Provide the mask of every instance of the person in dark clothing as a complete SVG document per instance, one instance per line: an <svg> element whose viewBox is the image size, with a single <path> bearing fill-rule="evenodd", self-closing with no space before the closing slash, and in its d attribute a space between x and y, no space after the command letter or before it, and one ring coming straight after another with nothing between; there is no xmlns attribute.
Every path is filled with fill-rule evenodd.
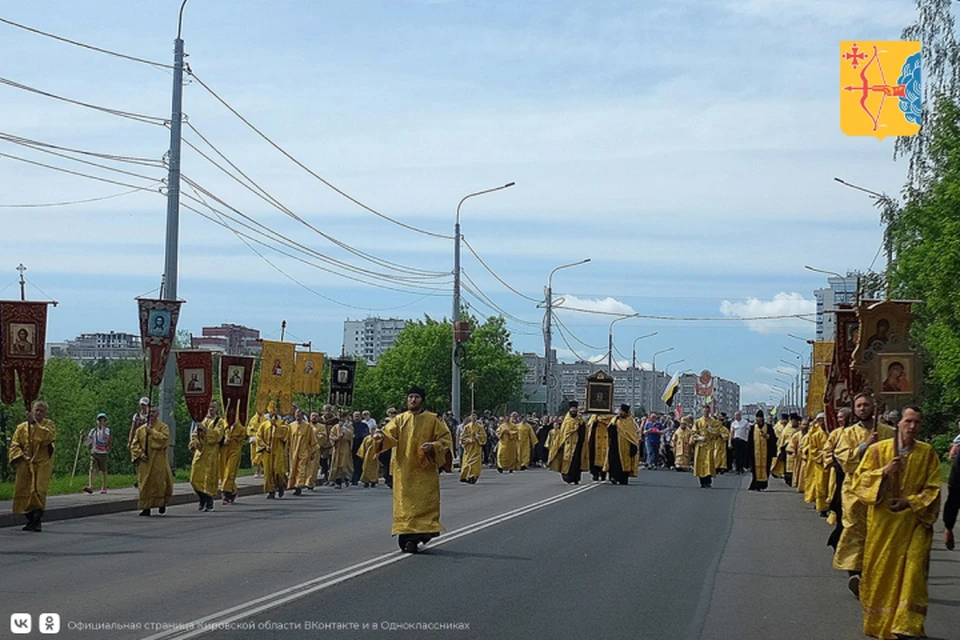
<svg viewBox="0 0 960 640"><path fill-rule="evenodd" d="M944 507L943 518L945 529L945 545L948 550L954 550L955 544L953 531L960 508L960 453L954 457L948 482L948 488L947 499Z"/></svg>
<svg viewBox="0 0 960 640"><path fill-rule="evenodd" d="M392 449L389 449L378 456L386 486L391 489L393 485L393 478L391 470ZM396 417L397 413L396 408L390 407L387 411L387 415L382 424L381 429Z"/></svg>
<svg viewBox="0 0 960 640"><path fill-rule="evenodd" d="M571 459L570 466L566 473L562 473L562 477L563 481L569 484L579 484L582 472L582 462L583 448L585 444L586 434L586 424L579 415L579 404L576 400L569 403L569 411L567 416L564 420L561 434L561 438L570 431L576 430L576 442Z"/></svg>
<svg viewBox="0 0 960 640"><path fill-rule="evenodd" d="M771 425L765 423L765 416L763 410L756 412L756 423L750 427L746 444L747 457L751 465L753 478L748 490L762 491L768 488L770 466L772 461L777 455L776 436ZM757 461L757 453L758 445L765 454ZM762 436L763 442L759 441Z"/></svg>
<svg viewBox="0 0 960 640"><path fill-rule="evenodd" d="M352 451L354 460L354 469L350 484L357 486L362 473L363 459L358 456L357 453L364 439L370 434L369 430L369 426L362 418L361 412L355 411L352 416L352 420L354 432L354 438L352 447Z"/></svg>
<svg viewBox="0 0 960 640"><path fill-rule="evenodd" d="M618 414L608 425L608 459L607 466L609 470L610 484L628 485L628 479L631 475L636 476L638 463L637 456L639 452L639 436L632 418L629 405L623 403ZM620 448L621 435L629 441L627 468L624 468L624 462Z"/></svg>
<svg viewBox="0 0 960 640"><path fill-rule="evenodd" d="M549 452L546 445L549 434L553 428L552 418L548 416L544 416L537 432L537 444L535 448L535 459L538 465L545 467L547 463Z"/></svg>

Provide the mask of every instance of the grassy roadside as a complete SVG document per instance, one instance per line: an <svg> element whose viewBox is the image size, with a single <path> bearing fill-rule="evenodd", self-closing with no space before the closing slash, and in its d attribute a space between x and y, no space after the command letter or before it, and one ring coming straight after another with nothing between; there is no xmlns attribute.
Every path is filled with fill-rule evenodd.
<svg viewBox="0 0 960 640"><path fill-rule="evenodd" d="M950 473L952 465L952 462L948 461L941 461L941 478L943 483L947 483Z"/></svg>
<svg viewBox="0 0 960 640"><path fill-rule="evenodd" d="M75 493L80 493L87 484L88 476L84 473L73 478L67 477L51 478L48 496ZM108 490L133 487L136 480L136 475L108 475ZM11 500L14 495L14 482L0 483L0 500ZM174 478L175 482L189 482L189 469L182 469L177 471ZM253 475L254 469L238 469L238 476L241 477ZM96 476L94 486L95 491L99 493L100 479Z"/></svg>

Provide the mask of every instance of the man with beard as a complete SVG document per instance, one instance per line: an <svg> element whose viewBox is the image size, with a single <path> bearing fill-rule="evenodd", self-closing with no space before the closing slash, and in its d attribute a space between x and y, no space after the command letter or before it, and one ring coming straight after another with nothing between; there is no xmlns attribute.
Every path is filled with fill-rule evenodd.
<svg viewBox="0 0 960 640"><path fill-rule="evenodd" d="M482 469L483 446L486 442L487 436L485 429L478 419L476 411L472 411L467 421L460 429L459 442L463 452L461 467L460 482L475 484L481 475Z"/></svg>
<svg viewBox="0 0 960 640"><path fill-rule="evenodd" d="M418 544L425 544L444 530L440 522L440 470L451 472L453 443L449 428L435 413L424 411L425 390L413 385L407 394L407 410L388 424L384 430L377 430L373 436L379 452L394 448L392 473L394 477L392 535L398 535L399 548L405 553L418 553Z"/></svg>
<svg viewBox="0 0 960 640"><path fill-rule="evenodd" d="M606 463L609 448L608 435L608 427L614 418L614 414L593 414L586 425L586 434L587 456L593 482L606 480L606 474L603 467Z"/></svg>
<svg viewBox="0 0 960 640"><path fill-rule="evenodd" d="M305 415L301 409L297 408L294 421L290 425L290 486L294 488L294 496L302 496L302 489L312 485L312 482L309 477L312 471L311 461L317 456L318 444L314 427L305 419Z"/></svg>
<svg viewBox="0 0 960 640"><path fill-rule="evenodd" d="M583 468L588 467L589 461L585 445L586 427L582 418L579 414L579 402L574 400L569 402L569 410L560 428L559 435L554 437L548 465L551 470L560 472L564 483L579 485Z"/></svg>
<svg viewBox="0 0 960 640"><path fill-rule="evenodd" d="M893 430L885 425L877 425L874 420L874 399L869 393L861 392L854 398L854 413L858 422L843 430L833 454L845 473L842 489L842 518L843 528L838 541L833 562L834 569L849 572L848 587L858 599L863 563L863 556L867 525L867 506L859 500L853 486L854 475L858 468L868 447L880 441L893 438Z"/></svg>
<svg viewBox="0 0 960 640"><path fill-rule="evenodd" d="M712 488L712 479L717 469L715 454L717 449L716 440L721 439L720 432L722 425L718 419L711 417L711 404L704 404L702 409L703 413L702 417L697 419L692 430L692 441L694 445L694 475L698 478L701 488Z"/></svg>
<svg viewBox="0 0 960 640"><path fill-rule="evenodd" d="M609 473L610 483L616 485L628 485L628 477L637 477L639 462L639 434L630 412L630 406L624 403L620 408L619 413L612 419L607 428L608 432L608 453L603 470Z"/></svg>
<svg viewBox="0 0 960 640"><path fill-rule="evenodd" d="M497 430L498 447L497 452L497 471L502 474L505 469L510 473L519 468L519 445L520 433L517 422L519 418L517 412L513 412L508 419L506 416Z"/></svg>
<svg viewBox="0 0 960 640"><path fill-rule="evenodd" d="M752 470L753 478L748 490L761 491L768 489L769 472L771 461L776 455L776 437L771 426L765 423L764 411L760 410L756 414L756 422L750 429L748 437L747 448L752 464Z"/></svg>

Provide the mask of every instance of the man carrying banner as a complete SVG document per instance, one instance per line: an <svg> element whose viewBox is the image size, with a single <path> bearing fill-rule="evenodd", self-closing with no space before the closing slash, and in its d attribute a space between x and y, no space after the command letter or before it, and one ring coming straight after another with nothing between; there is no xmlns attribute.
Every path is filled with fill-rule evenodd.
<svg viewBox="0 0 960 640"><path fill-rule="evenodd" d="M444 530L440 522L440 489L439 474L441 470L452 471L452 438L448 427L436 414L422 410L426 392L421 387L412 386L407 395L407 411L399 415L382 430L377 430L374 435L378 452L394 449L393 466L394 485L393 494L393 520L392 535L398 535L399 548L405 553L417 553L419 544L425 544Z"/></svg>
<svg viewBox="0 0 960 640"><path fill-rule="evenodd" d="M279 415L275 414L276 408L275 403L271 402L261 421L257 434L256 447L261 456L264 473L264 491L268 493L267 499L274 499L278 496L282 498L287 486L287 467L288 463L287 444L289 438L290 428Z"/></svg>
<svg viewBox="0 0 960 640"><path fill-rule="evenodd" d="M151 508L158 508L160 514L164 514L173 494L173 477L167 455L170 433L168 425L158 420L159 411L157 407L150 407L147 423L137 429L130 447L131 459L137 466L137 483L139 491L138 506L141 516L151 516Z"/></svg>
<svg viewBox="0 0 960 640"><path fill-rule="evenodd" d="M234 504L238 491L236 480L244 442L248 439L247 429L239 420L239 413L231 427L225 427L223 443L220 449L219 471L221 484L222 504ZM228 413L230 408L228 403Z"/></svg>
<svg viewBox="0 0 960 640"><path fill-rule="evenodd" d="M213 400L209 406L206 418L201 422L196 424L188 445L193 454L190 477L191 484L199 498L199 511L214 511L213 496L218 492L219 480L220 446L226 426L226 420L218 416L218 404Z"/></svg>
<svg viewBox="0 0 960 640"><path fill-rule="evenodd" d="M56 439L56 427L52 421L46 419L48 408L44 401L35 401L26 421L17 426L9 444L8 461L16 470L13 506L13 514L25 514L28 523L21 530L38 532L42 530L41 523L46 504L47 494L53 467L54 443Z"/></svg>

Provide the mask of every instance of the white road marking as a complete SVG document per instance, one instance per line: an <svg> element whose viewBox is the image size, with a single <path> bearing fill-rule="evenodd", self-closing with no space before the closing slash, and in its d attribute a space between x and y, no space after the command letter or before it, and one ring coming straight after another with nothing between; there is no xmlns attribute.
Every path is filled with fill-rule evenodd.
<svg viewBox="0 0 960 640"><path fill-rule="evenodd" d="M269 594L182 625L190 630L183 632L179 629L168 630L149 636L143 640L188 640L217 630L216 626L225 626L275 608L391 564L410 558L412 554L403 553L398 550ZM430 542L428 548L436 547L576 496L597 487L600 483L591 483L566 492L463 527Z"/></svg>

